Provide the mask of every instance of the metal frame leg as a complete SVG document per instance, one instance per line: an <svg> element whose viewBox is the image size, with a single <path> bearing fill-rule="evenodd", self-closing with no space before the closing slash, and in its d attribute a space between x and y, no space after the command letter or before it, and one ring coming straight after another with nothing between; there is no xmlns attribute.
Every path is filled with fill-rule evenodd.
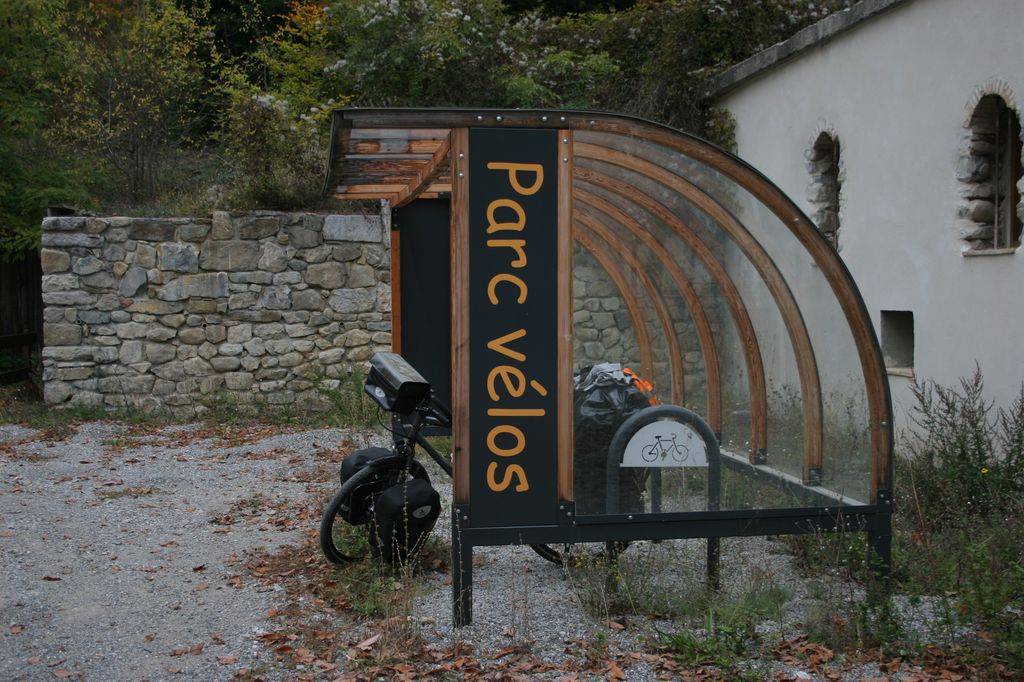
<svg viewBox="0 0 1024 682"><path fill-rule="evenodd" d="M473 545L469 542L467 534L463 530L469 518L468 507L458 506L453 506L451 548L453 615L453 622L455 627L463 627L471 624L473 612L472 591L472 574L473 560L472 553Z"/></svg>
<svg viewBox="0 0 1024 682"><path fill-rule="evenodd" d="M867 531L867 562L871 577L868 596L869 600L876 603L883 601L891 595L892 551L892 511L875 513L874 518L869 521ZM883 507L891 509L888 495L880 490L878 497L879 503Z"/></svg>
<svg viewBox="0 0 1024 682"><path fill-rule="evenodd" d="M713 591L718 591L720 588L720 538L716 537L707 537L707 553L706 564L708 588Z"/></svg>

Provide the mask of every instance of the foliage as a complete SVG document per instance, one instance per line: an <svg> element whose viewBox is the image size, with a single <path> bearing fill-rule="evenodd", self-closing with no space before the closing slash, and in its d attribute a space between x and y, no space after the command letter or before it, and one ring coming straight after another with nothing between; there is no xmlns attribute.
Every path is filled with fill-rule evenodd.
<svg viewBox="0 0 1024 682"><path fill-rule="evenodd" d="M218 56L206 48L208 30L200 13L187 13L168 0L153 0L150 4L140 3L141 11L125 10L107 4L89 3L80 10L62 12L59 26L65 41L61 64L61 76L55 84L57 110L52 132L57 139L70 148L96 157L111 176L111 183L132 202L155 200L160 189L162 165L174 158L170 152L192 145L204 113L201 108L208 89L207 68L217 70Z"/></svg>
<svg viewBox="0 0 1024 682"><path fill-rule="evenodd" d="M930 594L943 593L950 595L953 611L964 621L989 630L1004 655L1017 667L1024 670L1024 628L1019 617L1024 608L1024 477L1024 389L1010 405L993 410L993 404L984 400L984 380L979 369L952 388L931 384L915 386L915 419L922 433L909 456L898 460L898 502L902 505L895 536L900 549L899 576L911 591Z"/></svg>
<svg viewBox="0 0 1024 682"><path fill-rule="evenodd" d="M587 11L615 9L622 10L635 5L635 0L505 0L504 4L510 13L522 13L528 11L540 11L547 15L564 15L574 13L578 14Z"/></svg>
<svg viewBox="0 0 1024 682"><path fill-rule="evenodd" d="M735 595L727 595L717 591L702 590L686 599L686 615L701 618L702 631L684 628L671 633L658 632L658 647L683 663L689 665L713 665L730 670L732 674L742 676L745 671L736 667L738 663L749 655L751 647L762 640L756 626L764 620L781 620L783 606L792 596L790 592L774 583L768 574L755 575L749 588ZM751 679L763 679L758 675Z"/></svg>
<svg viewBox="0 0 1024 682"><path fill-rule="evenodd" d="M261 94L243 83L230 89L230 99L220 136L223 154L228 166L228 189L226 202L230 207L279 209L308 208L318 203L326 157L323 138L315 122L307 118L297 121L290 115L287 103L271 94Z"/></svg>
<svg viewBox="0 0 1024 682"><path fill-rule="evenodd" d="M683 629L671 634L661 634L661 648L670 652L680 661L689 665L713 665L722 668L729 668L736 664L747 652L747 642L754 637L754 629L749 621L737 624L723 623L716 619L713 611L709 610L706 616L703 637L690 629Z"/></svg>
<svg viewBox="0 0 1024 682"><path fill-rule="evenodd" d="M948 612L952 626L973 628L987 634L972 643L982 648L980 655L1024 671L1024 629L1020 616L1024 609L1024 486L1024 390L1009 406L997 408L984 399L984 379L978 370L952 387L932 383L915 386L916 405L911 416L918 428L895 461L894 576L897 588L916 598L932 599L936 610ZM859 534L822 534L789 538L785 541L807 573L827 572L839 577L865 579L865 544ZM856 599L839 613L832 607L808 624L818 638L836 647L866 638L895 644L898 629L887 609L872 610ZM992 640L991 651L985 650L985 638Z"/></svg>
<svg viewBox="0 0 1024 682"><path fill-rule="evenodd" d="M249 59L265 37L274 33L280 26L289 8L289 0L180 0L180 7L188 12L193 13L205 11L208 22L213 31L216 49L223 57L241 65L248 65Z"/></svg>
<svg viewBox="0 0 1024 682"><path fill-rule="evenodd" d="M731 136L727 122L709 107L706 90L709 77L721 69L747 57L834 11L852 4L847 0L720 0L715 2L680 0L672 2L642 2L625 11L594 12L553 18L537 23L533 33L539 51L550 50L552 45L574 49L585 54L605 54L618 68L619 75L594 100L591 106L630 113L672 125L730 146Z"/></svg>
<svg viewBox="0 0 1024 682"><path fill-rule="evenodd" d="M259 0L245 3L238 0L0 0L0 22L5 30L0 59L0 255L37 245L39 222L47 205L62 203L108 212L196 212L216 207L310 207L321 191L331 109L341 106L466 106L575 108L619 110L676 125L730 146L734 125L726 113L709 107L705 91L708 77L717 70L787 36L850 0L656 0L589 3L481 0Z"/></svg>
<svg viewBox="0 0 1024 682"><path fill-rule="evenodd" d="M0 42L0 261L9 259L38 246L40 222L47 205L63 203L86 203L87 197L74 166L61 163L43 137L50 118L50 110L53 100L47 86L60 74L52 58L58 47L60 38L57 24L58 0L0 0L0 24L3 28L3 38Z"/></svg>
<svg viewBox="0 0 1024 682"><path fill-rule="evenodd" d="M973 377L960 380L960 386L947 388L931 383L914 386L914 393L917 403L913 417L922 435L914 450L914 457L907 464L917 498L914 505L925 508L940 508L942 504L952 513L953 521L968 524L978 517L986 518L1004 509L1024 493L1024 389L1010 409L992 414L993 405L984 399L984 384L980 369L976 369ZM920 515L916 522L930 531L938 520ZM947 527L951 520L948 512L941 521Z"/></svg>

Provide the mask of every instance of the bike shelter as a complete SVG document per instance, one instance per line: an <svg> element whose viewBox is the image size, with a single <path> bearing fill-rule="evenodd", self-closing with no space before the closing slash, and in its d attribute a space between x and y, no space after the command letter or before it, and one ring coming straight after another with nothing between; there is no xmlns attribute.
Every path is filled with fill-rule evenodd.
<svg viewBox="0 0 1024 682"><path fill-rule="evenodd" d="M453 463L452 560L454 621L462 626L472 619L473 546L708 538L708 575L718 572L718 537L841 531L867 532L870 565L884 580L891 564L892 445L891 408L884 364L868 311L842 259L797 206L766 178L737 157L701 139L652 122L607 113L539 110L342 109L334 113L326 194L340 200L385 199L392 205L392 343L443 395L451 390ZM653 402L610 433L588 432L575 398L590 367L615 362L652 384Z"/></svg>

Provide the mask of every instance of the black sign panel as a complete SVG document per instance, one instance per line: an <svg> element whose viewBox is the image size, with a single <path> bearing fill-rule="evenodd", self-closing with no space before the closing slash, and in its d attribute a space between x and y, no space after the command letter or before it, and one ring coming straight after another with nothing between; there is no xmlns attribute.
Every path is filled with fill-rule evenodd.
<svg viewBox="0 0 1024 682"><path fill-rule="evenodd" d="M471 526L478 527L545 525L557 523L557 317L557 182L558 144L557 131L520 129L471 129L469 133L469 382L469 437Z"/></svg>

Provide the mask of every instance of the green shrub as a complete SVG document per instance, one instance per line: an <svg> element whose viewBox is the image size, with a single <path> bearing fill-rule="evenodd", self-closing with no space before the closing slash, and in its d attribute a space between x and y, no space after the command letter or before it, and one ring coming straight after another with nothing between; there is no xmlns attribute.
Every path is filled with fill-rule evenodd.
<svg viewBox="0 0 1024 682"><path fill-rule="evenodd" d="M297 119L291 113L286 102L268 93L261 93L241 82L230 88L230 100L220 136L229 179L225 204L235 207L281 209L312 208L319 204L326 158L325 140L317 123L308 119Z"/></svg>
<svg viewBox="0 0 1024 682"><path fill-rule="evenodd" d="M937 523L947 527L951 523L973 523L978 517L986 518L1019 500L1024 486L1024 390L1009 410L1000 409L993 415L993 404L984 399L984 382L979 368L970 379L961 379L959 387L944 387L931 383L916 385L913 390L917 403L912 416L920 434L905 465L915 497L913 503L919 507L946 511L940 515L918 515L917 524L930 528Z"/></svg>
<svg viewBox="0 0 1024 682"><path fill-rule="evenodd" d="M914 388L916 403L911 417L917 428L895 459L894 547L893 552L895 587L915 598L930 596L937 610L948 615L946 626L969 626L989 634L971 643L982 648L977 654L1024 671L1024 526L1024 454L1024 389L1011 405L999 408L986 399L983 376L979 370L953 387L922 383ZM839 648L880 644L891 650L915 646L901 632L889 605L873 606L849 595L841 600L823 599L808 615L807 629L820 641ZM796 536L784 540L806 574L824 573L867 582L865 541L861 532ZM991 652L982 645L986 637L992 641Z"/></svg>
<svg viewBox="0 0 1024 682"><path fill-rule="evenodd" d="M672 634L660 633L659 638L660 647L681 662L690 665L712 665L729 669L747 654L748 642L754 638L754 627L748 622L730 623L721 621L716 618L713 610L708 610L702 635L688 629L682 629Z"/></svg>

